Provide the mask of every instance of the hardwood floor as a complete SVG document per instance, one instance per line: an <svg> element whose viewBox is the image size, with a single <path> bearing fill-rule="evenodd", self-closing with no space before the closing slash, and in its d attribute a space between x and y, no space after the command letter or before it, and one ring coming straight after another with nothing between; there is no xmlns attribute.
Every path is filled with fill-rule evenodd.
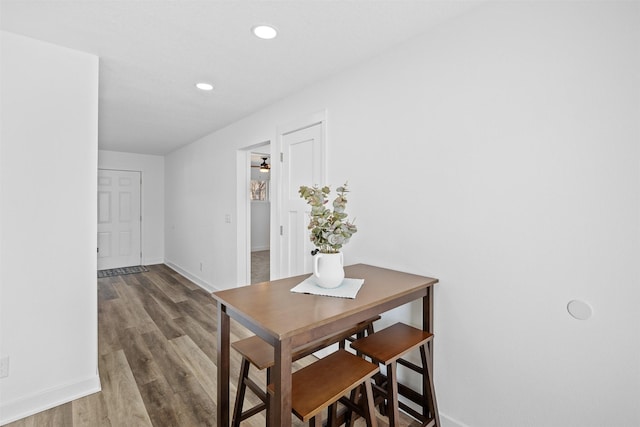
<svg viewBox="0 0 640 427"><path fill-rule="evenodd" d="M270 253L269 249L264 251L259 251L251 252L251 284L259 283L264 281L268 281L270 277Z"/></svg>
<svg viewBox="0 0 640 427"><path fill-rule="evenodd" d="M98 279L98 311L99 369L102 391L6 425L11 427L146 426L213 426L216 422L216 310L214 301L207 292L164 265L148 266L150 272ZM234 399L240 362L238 355L231 351L231 398ZM232 341L252 335L244 327L232 321ZM265 426L264 412L243 422L243 426ZM252 370L252 377L264 387L265 375ZM312 362L313 355L295 363L294 370ZM255 404L259 401L248 391L246 406ZM401 426L420 425L404 416ZM293 426L305 425L293 417ZM380 418L381 424L386 426L385 419ZM365 425L359 419L357 426Z"/></svg>

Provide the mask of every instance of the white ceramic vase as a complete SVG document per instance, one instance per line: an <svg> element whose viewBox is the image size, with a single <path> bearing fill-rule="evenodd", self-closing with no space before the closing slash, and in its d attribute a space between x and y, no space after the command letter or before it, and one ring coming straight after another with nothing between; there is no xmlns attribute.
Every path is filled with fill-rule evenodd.
<svg viewBox="0 0 640 427"><path fill-rule="evenodd" d="M324 253L319 253L314 256L314 263L313 274L318 285L324 288L336 288L341 284L344 278L343 257L343 253L334 253L330 254Z"/></svg>

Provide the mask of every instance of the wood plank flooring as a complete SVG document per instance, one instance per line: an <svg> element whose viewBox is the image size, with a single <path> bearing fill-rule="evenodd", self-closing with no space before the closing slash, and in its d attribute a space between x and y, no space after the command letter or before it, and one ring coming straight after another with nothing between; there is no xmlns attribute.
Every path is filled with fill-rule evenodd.
<svg viewBox="0 0 640 427"><path fill-rule="evenodd" d="M216 309L214 301L209 294L165 265L150 266L148 272L123 276L98 279L98 309L99 369L102 391L6 425L10 427L70 427L89 426L94 427L169 426L173 427L212 426L216 425ZM240 361L239 356L231 351L231 400L235 398ZM232 341L252 335L244 327L232 321ZM264 412L243 422L243 426L261 427L265 425ZM265 375L252 369L252 377L264 386ZM294 370L309 363L315 359L311 356L295 363ZM256 404L259 400L248 391L246 405ZM419 424L404 416L401 426L414 426ZM305 425L293 417L293 426ZM386 419L380 417L381 425L386 425ZM357 426L365 425L359 419Z"/></svg>
<svg viewBox="0 0 640 427"><path fill-rule="evenodd" d="M251 252L251 284L267 281L270 279L270 250L265 250L263 251L257 251Z"/></svg>

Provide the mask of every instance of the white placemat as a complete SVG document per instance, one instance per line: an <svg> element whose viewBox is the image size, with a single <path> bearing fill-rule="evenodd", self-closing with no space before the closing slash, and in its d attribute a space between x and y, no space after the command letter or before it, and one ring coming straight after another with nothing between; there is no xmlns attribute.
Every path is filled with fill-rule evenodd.
<svg viewBox="0 0 640 427"><path fill-rule="evenodd" d="M306 279L295 287L291 289L291 292L311 294L316 295L337 297L354 299L364 282L364 279L345 278L340 286L331 289L318 286L315 282L313 274Z"/></svg>

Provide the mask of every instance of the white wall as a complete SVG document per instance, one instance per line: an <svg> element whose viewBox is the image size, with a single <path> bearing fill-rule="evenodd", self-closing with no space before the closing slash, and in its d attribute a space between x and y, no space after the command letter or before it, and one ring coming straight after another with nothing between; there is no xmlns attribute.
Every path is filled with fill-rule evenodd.
<svg viewBox="0 0 640 427"><path fill-rule="evenodd" d="M270 215L271 203L268 201L261 201L255 200L251 202L251 251L262 251L270 249Z"/></svg>
<svg viewBox="0 0 640 427"><path fill-rule="evenodd" d="M228 199L235 192L229 179L214 179L213 176L218 168L228 168L222 161L219 165L213 158L213 153L210 148L205 151L202 146L193 145L187 150L179 150L165 157L165 263L206 289L213 290L213 274L230 266L234 272L235 242L232 232L232 223L226 223L224 205L220 202L221 198ZM228 242L225 250L223 242ZM214 244L218 249L213 250Z"/></svg>
<svg viewBox="0 0 640 427"><path fill-rule="evenodd" d="M446 426L640 426L637 401L640 394L640 279L640 104L640 28L639 4L628 2L549 2L508 4L504 2L484 6L386 54L306 90L167 156L167 256L194 272L196 260L207 260L206 282L218 288L235 286L235 224L224 223L225 212L235 217L235 151L262 140L275 140L276 126L326 108L328 113L329 181L335 185L348 179L352 191L347 212L357 217L359 231L344 251L348 262L365 262L440 278L436 294L436 383L440 406ZM593 305L593 318L579 322L566 314L566 303L578 297ZM420 308L414 305L392 313L392 317L417 323Z"/></svg>
<svg viewBox="0 0 640 427"><path fill-rule="evenodd" d="M102 169L109 169L138 171L142 172L141 210L143 219L142 224L142 243L143 265L149 265L163 263L164 259L164 156L147 155L99 150L98 155L98 167Z"/></svg>
<svg viewBox="0 0 640 427"><path fill-rule="evenodd" d="M1 104L2 108L1 153L1 252L1 328L0 355L10 357L10 375L0 380L0 423L4 423L100 390L97 367L96 193L98 86L98 57L44 43L1 31Z"/></svg>

